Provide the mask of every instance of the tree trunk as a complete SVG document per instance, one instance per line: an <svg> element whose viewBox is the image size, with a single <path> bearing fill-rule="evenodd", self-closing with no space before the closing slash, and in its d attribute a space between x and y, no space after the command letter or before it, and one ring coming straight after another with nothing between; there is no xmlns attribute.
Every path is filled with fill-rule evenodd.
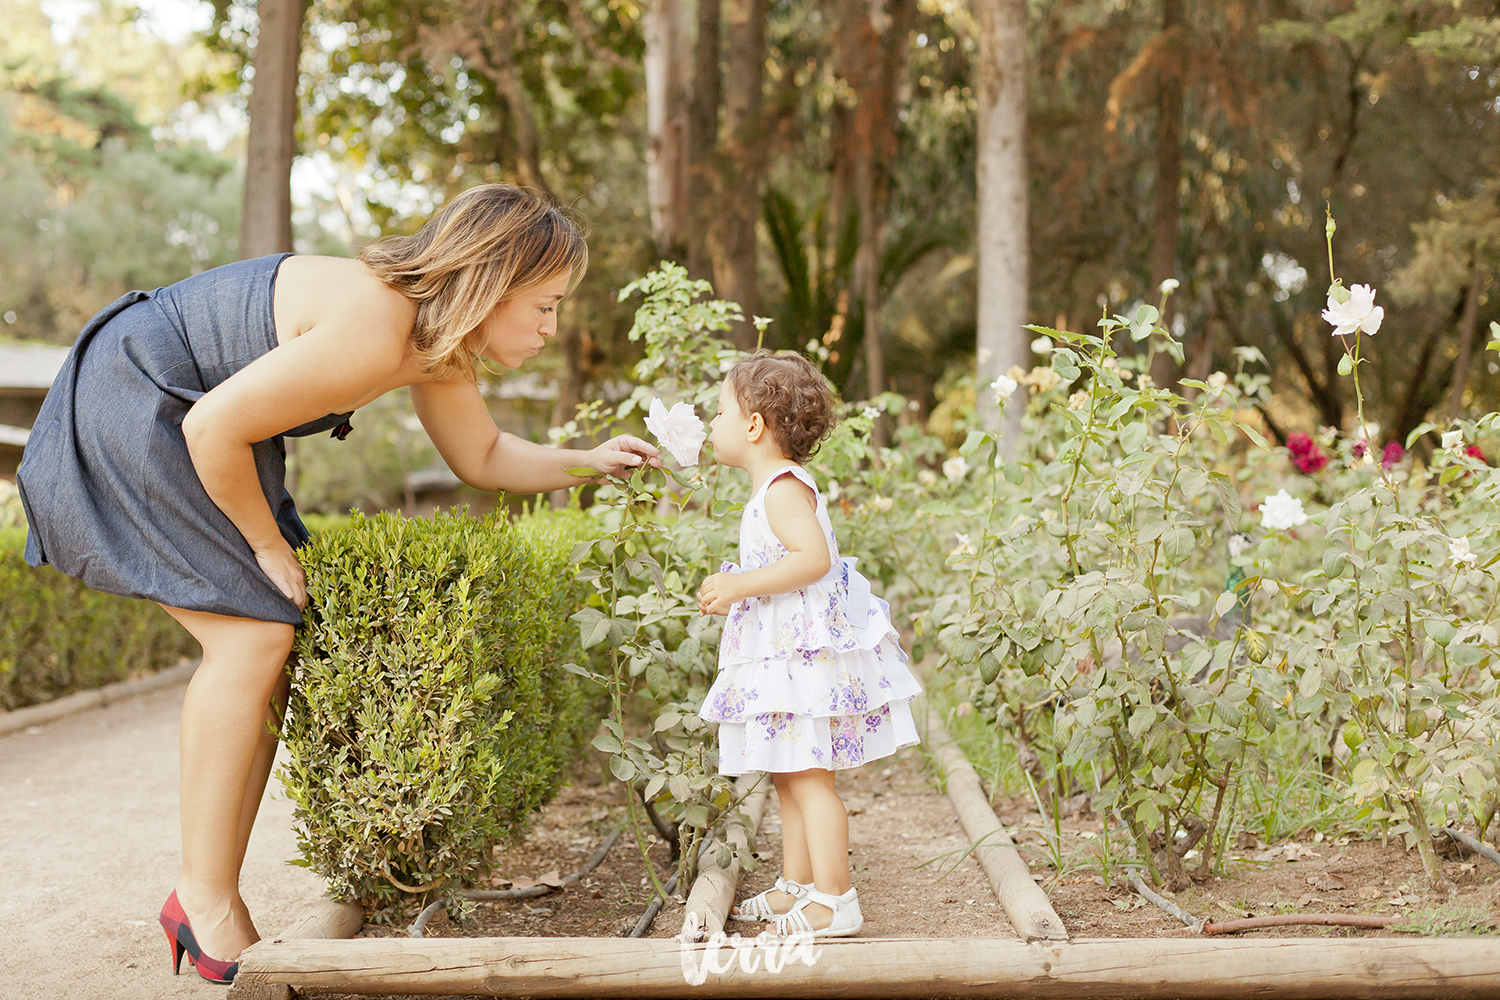
<svg viewBox="0 0 1500 1000"><path fill-rule="evenodd" d="M724 93L725 135L723 162L725 181L722 202L722 254L714 261L718 296L739 304L746 318L731 329L730 338L743 350L755 346L756 333L750 320L759 310L757 274L757 222L760 216L760 184L765 162L765 138L761 129L765 56L766 0L728 0L725 15L726 68L727 80Z"/></svg>
<svg viewBox="0 0 1500 1000"><path fill-rule="evenodd" d="M1464 412L1463 401L1477 328L1479 304L1485 282L1485 276L1479 268L1478 251L1476 247L1472 278L1467 292L1459 328L1458 352L1454 364L1447 415L1454 419L1462 417Z"/></svg>
<svg viewBox="0 0 1500 1000"><path fill-rule="evenodd" d="M686 0L652 0L644 18L645 53L644 64L647 95L648 144L646 155L648 194L652 228L658 255L676 259L682 257L687 225L686 208L686 112L685 108L688 29Z"/></svg>
<svg viewBox="0 0 1500 1000"><path fill-rule="evenodd" d="M240 241L240 256L246 259L293 250L290 174L295 153L295 127L298 116L297 92L304 0L259 0L259 24L254 60L254 78L249 104L250 119Z"/></svg>
<svg viewBox="0 0 1500 1000"><path fill-rule="evenodd" d="M1010 458L1017 453L1025 404L1024 389L1005 407L1003 424L989 384L1013 366L1028 367L1030 358L1030 335L1027 330L1029 275L1026 52L1026 0L977 0L973 5L979 27L977 106L978 121L977 174L978 245L977 392L981 425L998 430L1001 453Z"/></svg>
<svg viewBox="0 0 1500 1000"><path fill-rule="evenodd" d="M508 107L516 148L516 169L519 183L523 186L546 192L550 190L542 175L539 134L529 98L522 85L517 70L515 53L519 32L510 13L497 13L491 22L495 33L491 50L493 54L484 69Z"/></svg>
<svg viewBox="0 0 1500 1000"><path fill-rule="evenodd" d="M718 221L717 204L718 172L714 157L717 146L722 75L720 66L721 0L697 0L697 19L692 90L688 111L687 158L687 199L692 224L687 239L687 265L691 278L712 279Z"/></svg>
<svg viewBox="0 0 1500 1000"><path fill-rule="evenodd" d="M1166 279L1179 277L1178 230L1180 211L1179 189L1181 178L1181 136L1183 105L1183 68L1185 31L1183 25L1183 0L1163 0L1163 31L1162 62L1159 69L1158 114L1155 155L1154 214L1150 263L1153 294ZM1176 362L1170 354L1163 352L1152 358L1151 377L1160 387L1171 387L1180 376ZM1163 316L1163 325L1171 328L1170 317ZM1208 336L1204 329L1198 336Z"/></svg>

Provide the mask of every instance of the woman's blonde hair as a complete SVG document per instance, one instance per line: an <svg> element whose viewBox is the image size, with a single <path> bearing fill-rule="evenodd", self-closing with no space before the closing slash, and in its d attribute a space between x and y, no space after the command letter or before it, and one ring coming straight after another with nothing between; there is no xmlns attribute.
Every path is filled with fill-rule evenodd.
<svg viewBox="0 0 1500 1000"><path fill-rule="evenodd" d="M537 193L503 184L487 184L464 190L414 235L385 237L367 244L358 257L380 278L418 306L411 339L425 372L474 378L473 367L485 345L476 337L480 325L501 302L512 299L564 272L572 271L568 291L572 291L588 266L588 252L582 227Z"/></svg>

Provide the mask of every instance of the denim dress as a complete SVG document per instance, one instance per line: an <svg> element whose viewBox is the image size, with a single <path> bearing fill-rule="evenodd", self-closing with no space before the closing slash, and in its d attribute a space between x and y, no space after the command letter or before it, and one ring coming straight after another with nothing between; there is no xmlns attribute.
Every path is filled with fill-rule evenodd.
<svg viewBox="0 0 1500 1000"><path fill-rule="evenodd" d="M197 399L278 345L272 305L277 272L287 253L224 265L152 292L130 291L93 317L83 329L45 399L26 446L16 479L29 527L25 555L31 566L50 564L94 589L197 611L299 625L303 614L260 569L249 544L206 492L192 464L181 421ZM259 483L284 538L296 549L310 537L285 486L285 435L299 436L330 430L341 438L348 430L348 414L331 414L252 445Z"/></svg>

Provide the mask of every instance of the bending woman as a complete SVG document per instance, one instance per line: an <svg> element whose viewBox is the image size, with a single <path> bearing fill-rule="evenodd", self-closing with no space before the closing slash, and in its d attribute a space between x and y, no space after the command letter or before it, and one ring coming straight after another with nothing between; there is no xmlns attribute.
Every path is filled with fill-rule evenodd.
<svg viewBox="0 0 1500 1000"><path fill-rule="evenodd" d="M239 890L239 871L276 749L275 731L290 683L284 668L308 597L296 550L309 537L286 490L283 435L348 434L350 413L387 392L407 385L418 417L444 460L464 482L484 490L536 493L581 483L563 470L583 466L614 474L656 459L657 450L637 437L621 436L587 452L552 449L500 433L486 409L472 369L483 358L515 370L555 333L557 305L582 276L588 257L582 233L557 209L516 188L490 184L461 193L416 235L378 240L354 259L277 255L223 266L150 293L131 291L85 326L42 407L17 477L29 527L26 554L31 565L49 563L98 590L157 601L202 644L203 659L185 694L180 731L182 873L162 912L176 971L186 950L203 978L229 983L241 951L259 938Z"/></svg>

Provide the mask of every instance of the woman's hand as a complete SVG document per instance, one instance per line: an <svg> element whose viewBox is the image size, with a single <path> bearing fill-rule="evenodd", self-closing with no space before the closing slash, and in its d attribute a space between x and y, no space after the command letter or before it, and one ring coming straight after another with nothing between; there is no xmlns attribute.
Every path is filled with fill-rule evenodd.
<svg viewBox="0 0 1500 1000"><path fill-rule="evenodd" d="M305 609L308 603L305 573L293 549L284 543L280 548L262 550L255 553L258 564L278 589L301 609Z"/></svg>
<svg viewBox="0 0 1500 1000"><path fill-rule="evenodd" d="M603 474L627 479L634 468L644 465L660 467L659 450L640 438L629 435L620 435L587 452L587 466Z"/></svg>
<svg viewBox="0 0 1500 1000"><path fill-rule="evenodd" d="M739 591L740 581L736 578L742 574L720 572L713 574L706 578L700 588L697 598L700 616L711 614L724 615L744 596Z"/></svg>

